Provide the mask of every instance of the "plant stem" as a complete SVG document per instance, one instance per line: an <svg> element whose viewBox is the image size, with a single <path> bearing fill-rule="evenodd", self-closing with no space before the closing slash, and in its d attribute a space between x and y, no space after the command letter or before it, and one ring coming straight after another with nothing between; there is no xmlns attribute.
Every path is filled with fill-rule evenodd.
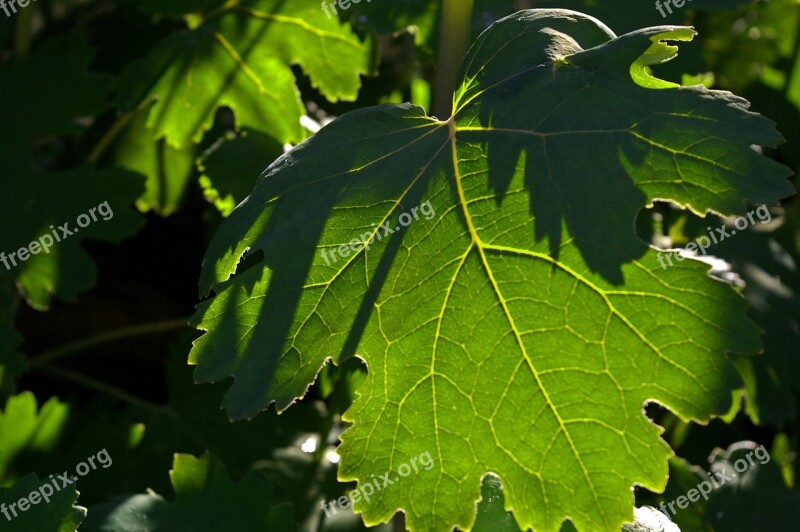
<svg viewBox="0 0 800 532"><path fill-rule="evenodd" d="M789 69L784 90L784 93L787 99L789 99L790 92L793 85L794 78L800 76L800 30L796 37L794 48L788 64L789 65Z"/></svg>
<svg viewBox="0 0 800 532"><path fill-rule="evenodd" d="M149 410L161 412L163 411L162 407L132 395L125 391L102 381L69 369L58 367L40 365L35 368L36 372L42 373L57 378L75 383L82 386L108 395L128 404Z"/></svg>
<svg viewBox="0 0 800 532"><path fill-rule="evenodd" d="M97 143L92 151L87 157L87 161L93 164L97 163L107 149L133 117L136 111L132 111L121 115Z"/></svg>
<svg viewBox="0 0 800 532"><path fill-rule="evenodd" d="M473 0L443 0L443 7L441 17L441 32L436 80L435 100L433 110L435 116L442 120L449 118L452 112L452 102L459 70L468 48L473 6Z"/></svg>
<svg viewBox="0 0 800 532"><path fill-rule="evenodd" d="M188 318L177 319L127 327L111 331L107 331L91 337L78 340L55 348L45 352L30 361L30 367L39 367L77 352L85 351L91 348L108 343L123 339L179 329L188 326Z"/></svg>
<svg viewBox="0 0 800 532"><path fill-rule="evenodd" d="M207 449L211 449L210 445L206 438L196 430L168 405L159 405L138 397L105 382L72 370L61 367L37 366L34 371L45 374L55 378L70 382L107 395L135 407L138 407L156 414L168 416L201 446Z"/></svg>
<svg viewBox="0 0 800 532"><path fill-rule="evenodd" d="M29 7L20 9L16 15L14 37L14 54L18 60L24 60L28 55L30 49L34 12L34 6L27 6Z"/></svg>

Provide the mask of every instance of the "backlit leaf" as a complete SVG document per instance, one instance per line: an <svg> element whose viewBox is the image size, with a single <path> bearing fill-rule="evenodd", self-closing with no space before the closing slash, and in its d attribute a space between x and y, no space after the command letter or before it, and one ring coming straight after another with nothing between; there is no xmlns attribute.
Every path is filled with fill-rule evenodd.
<svg viewBox="0 0 800 532"><path fill-rule="evenodd" d="M200 382L236 377L223 403L233 418L253 417L274 401L281 411L303 394L328 359L338 363L355 354L366 361L369 373L345 419L353 424L341 437L339 478L366 485L385 473L392 482L354 506L368 525L385 521L402 508L411 531L472 527L483 476L490 472L502 479L504 500L520 527L556 532L567 518L580 530L614 529L633 519L632 485L663 490L671 451L642 410L649 400L664 404L682 419L705 422L730 410L731 390L741 383L725 352L758 353L759 328L745 316L746 302L727 285L708 276L706 265L688 259L662 270L657 251L643 243L633 230L637 212L657 199L669 199L696 212L742 212L747 202L776 202L792 192L788 169L759 155L750 145L774 145L782 141L772 122L747 110L747 102L727 92L677 86L653 77L645 67L674 58L678 48L667 43L692 39L692 29L666 25L617 36L596 19L565 10L522 11L493 25L473 46L463 66L452 119L437 121L411 105L387 105L347 113L267 168L250 195L222 225L208 251L201 279L201 291L215 290L216 297L200 305L193 324L208 332L196 341L190 358ZM433 468L405 470L426 452L434 459Z"/></svg>
<svg viewBox="0 0 800 532"><path fill-rule="evenodd" d="M316 0L244 0L235 2L184 2L167 8L172 12L175 8L190 10L189 27L164 39L142 60L130 64L123 73L120 83L119 103L124 107L134 107L154 99L147 123L156 138L165 137L171 145L179 148L200 140L204 132L211 127L217 108L227 106L234 110L237 126L265 132L281 142L297 142L305 137L299 121L304 111L298 96L292 66L299 66L324 96L331 100L354 100L360 84L359 76L370 71L368 46L360 41L348 27L325 15Z"/></svg>

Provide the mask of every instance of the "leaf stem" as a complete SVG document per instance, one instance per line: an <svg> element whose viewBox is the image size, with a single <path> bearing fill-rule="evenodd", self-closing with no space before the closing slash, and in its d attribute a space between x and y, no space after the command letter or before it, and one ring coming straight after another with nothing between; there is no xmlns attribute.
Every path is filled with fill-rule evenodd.
<svg viewBox="0 0 800 532"><path fill-rule="evenodd" d="M155 414L168 416L202 447L206 449L212 449L206 438L187 422L169 405L159 405L133 395L121 389L93 377L63 367L37 366L34 370L58 379L70 382L107 395L117 399L132 406L141 408Z"/></svg>
<svg viewBox="0 0 800 532"><path fill-rule="evenodd" d="M110 331L103 332L94 336L74 341L45 352L34 358L29 363L31 367L39 367L72 354L90 349L97 346L123 339L179 329L188 326L188 318L181 318L172 320L132 326Z"/></svg>
<svg viewBox="0 0 800 532"><path fill-rule="evenodd" d="M87 161L93 164L97 163L107 149L133 117L136 111L130 111L119 116L115 123L111 126L97 143L94 148L88 156Z"/></svg>
<svg viewBox="0 0 800 532"><path fill-rule="evenodd" d="M32 34L34 11L34 6L27 6L29 7L20 9L16 15L14 37L14 51L15 55L18 60L23 60L27 58L30 49Z"/></svg>
<svg viewBox="0 0 800 532"><path fill-rule="evenodd" d="M35 371L41 373L63 380L65 380L108 395L128 404L161 413L165 410L160 406L135 396L121 389L102 381L75 371L61 367L56 367L41 365L35 366Z"/></svg>
<svg viewBox="0 0 800 532"><path fill-rule="evenodd" d="M443 0L443 7L441 17L441 32L439 50L439 57L436 76L435 100L433 110L433 114L441 120L449 118L452 111L452 105L459 69L468 49L472 14L474 0Z"/></svg>
<svg viewBox="0 0 800 532"><path fill-rule="evenodd" d="M797 33L793 51L788 64L789 66L789 71L786 80L784 91L785 96L789 99L792 83L795 77L800 75L800 30Z"/></svg>

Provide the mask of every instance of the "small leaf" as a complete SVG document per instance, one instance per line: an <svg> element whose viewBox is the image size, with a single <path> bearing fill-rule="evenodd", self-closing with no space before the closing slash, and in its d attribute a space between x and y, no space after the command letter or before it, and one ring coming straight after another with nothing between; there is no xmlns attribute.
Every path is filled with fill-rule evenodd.
<svg viewBox="0 0 800 532"><path fill-rule="evenodd" d="M265 134L254 131L245 131L238 137L221 139L203 155L198 164L202 175L200 181L207 199L213 203L223 216L227 216L251 191L260 173L283 152L282 146Z"/></svg>
<svg viewBox="0 0 800 532"><path fill-rule="evenodd" d="M68 406L54 398L47 401L39 410L36 399L31 392L25 392L19 395L10 397L6 403L4 410L0 412L0 485L6 485L17 478L18 468L15 462L21 458L51 451L57 447L62 436L62 432L67 420Z"/></svg>

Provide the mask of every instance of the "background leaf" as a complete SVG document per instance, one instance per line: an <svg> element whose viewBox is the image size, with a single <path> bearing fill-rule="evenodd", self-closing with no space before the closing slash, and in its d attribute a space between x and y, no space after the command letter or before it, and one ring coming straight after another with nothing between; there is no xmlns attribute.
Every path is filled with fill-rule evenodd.
<svg viewBox="0 0 800 532"><path fill-rule="evenodd" d="M156 138L165 137L168 143L177 148L201 141L203 132L211 127L215 111L223 105L233 109L238 127L258 130L269 134L280 142L296 142L305 138L299 122L304 110L298 98L291 66L298 64L327 99L354 99L359 86L359 75L370 72L368 48L348 28L325 16L316 0L246 0L229 4L187 2L179 8L205 9L189 18L190 27L163 40L143 59L129 65L122 74L118 102L124 108L132 108L155 99L146 124Z"/></svg>

